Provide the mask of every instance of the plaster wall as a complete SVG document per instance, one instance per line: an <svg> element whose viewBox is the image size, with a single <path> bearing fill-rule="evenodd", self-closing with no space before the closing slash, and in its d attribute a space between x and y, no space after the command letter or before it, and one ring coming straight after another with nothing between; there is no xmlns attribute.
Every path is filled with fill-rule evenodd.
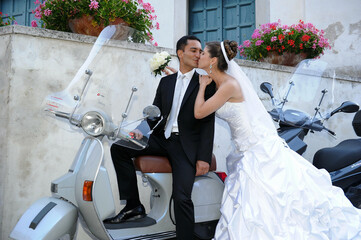
<svg viewBox="0 0 361 240"><path fill-rule="evenodd" d="M7 161L4 160L8 157L7 148L7 144L8 128L6 127L8 124L8 117L9 85L9 74L11 59L10 42L11 44L11 35L0 37L0 57L0 107L0 121L3 127L0 128L0 135L2 136L0 139L0 176L2 176L0 182L0 229L2 229L3 223L2 218L4 210L5 203L4 201L5 189L7 177Z"/></svg>
<svg viewBox="0 0 361 240"><path fill-rule="evenodd" d="M361 11L361 5L360 1L352 0L344 2L334 1L327 1L323 0L319 1L305 0L305 8L307 9L305 17L306 21L314 23L319 29L324 29L326 38L328 38L331 45L332 49L327 51L323 58L336 66L341 73L357 77L361 77L361 58L359 57L361 53L361 15L359 14Z"/></svg>
<svg viewBox="0 0 361 240"><path fill-rule="evenodd" d="M332 50L326 50L323 59L337 67L339 72L345 74L356 77L361 76L361 60L359 56L361 53L361 16L359 13L361 10L361 3L357 0L353 0L342 2L335 0L323 0L319 1L311 0L298 0L294 1L278 0L256 0L256 20L257 26L269 22L275 22L280 19L282 24L289 25L298 23L299 19L305 22L314 24L316 28L321 29L325 31L325 37L329 40ZM266 18L268 12L269 19Z"/></svg>
<svg viewBox="0 0 361 240"><path fill-rule="evenodd" d="M79 68L85 60L95 40L94 37L19 26L0 27L0 118L2 123L0 145L0 239L7 239L11 230L25 210L34 202L41 197L50 195L50 182L67 172L71 164L83 137L81 133L75 133L59 127L41 114L41 105L43 100L49 93L63 90L74 76ZM114 49L114 58L120 62L111 62L115 67L130 66L125 69L123 78L125 89L130 89L132 85L137 85L139 89L137 96L144 102L143 106L133 106L135 112L141 112L142 108L153 101L154 94L160 78L151 76L148 61L155 52L166 50L173 54L172 66L177 68L178 64L173 49L163 48L157 48L153 46L129 43L119 43ZM287 81L294 68L239 60L240 65L252 81L267 109L271 109L270 102L266 95L259 90L259 84L264 81L268 81L272 83L275 89L281 88ZM329 127L338 134L338 141L330 141L330 137L316 134L311 135L306 140L310 147L304 156L310 161L315 151L321 147L333 145L339 141L348 138L355 137L351 127L352 114L339 114L332 118ZM218 164L218 170L226 172L226 165L225 158L232 149L229 129L223 121L217 119L214 150ZM336 90L335 101L340 103L345 100L352 100L361 104L359 79L344 77L336 80ZM108 169L112 184L114 198L118 211L120 208L116 184L115 174L109 154L109 145L105 144L105 165ZM147 203L149 189L143 188L139 180L142 202ZM88 239L80 228L78 238L83 240ZM120 95L120 101L125 101L128 95ZM149 210L149 204L145 206Z"/></svg>

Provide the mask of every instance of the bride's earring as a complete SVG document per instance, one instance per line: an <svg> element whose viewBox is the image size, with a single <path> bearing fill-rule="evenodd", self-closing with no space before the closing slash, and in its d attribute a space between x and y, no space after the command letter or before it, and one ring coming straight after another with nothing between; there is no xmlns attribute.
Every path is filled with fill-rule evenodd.
<svg viewBox="0 0 361 240"><path fill-rule="evenodd" d="M211 63L209 67L210 69L210 74L212 74L212 65Z"/></svg>

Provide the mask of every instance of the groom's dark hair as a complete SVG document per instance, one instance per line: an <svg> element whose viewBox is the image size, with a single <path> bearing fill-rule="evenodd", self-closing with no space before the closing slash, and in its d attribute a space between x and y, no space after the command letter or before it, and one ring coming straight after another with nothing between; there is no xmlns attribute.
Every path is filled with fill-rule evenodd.
<svg viewBox="0 0 361 240"><path fill-rule="evenodd" d="M188 43L188 40L196 40L200 42L201 43L200 39L199 39L196 37L192 35L187 35L182 37L177 41L176 48L176 53L179 50L183 50L184 52L185 47ZM178 55L177 56L178 58Z"/></svg>

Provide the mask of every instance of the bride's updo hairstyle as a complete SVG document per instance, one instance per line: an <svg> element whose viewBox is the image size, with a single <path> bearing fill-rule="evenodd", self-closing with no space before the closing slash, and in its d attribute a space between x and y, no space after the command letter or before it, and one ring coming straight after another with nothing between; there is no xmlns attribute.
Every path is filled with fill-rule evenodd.
<svg viewBox="0 0 361 240"><path fill-rule="evenodd" d="M211 58L216 57L217 57L218 61L218 62L217 66L220 71L225 71L228 69L228 65L223 55L220 42L217 42L213 41L215 42L211 42L205 43ZM229 60L230 61L237 55L238 47L238 43L235 41L224 40L223 42L226 53Z"/></svg>

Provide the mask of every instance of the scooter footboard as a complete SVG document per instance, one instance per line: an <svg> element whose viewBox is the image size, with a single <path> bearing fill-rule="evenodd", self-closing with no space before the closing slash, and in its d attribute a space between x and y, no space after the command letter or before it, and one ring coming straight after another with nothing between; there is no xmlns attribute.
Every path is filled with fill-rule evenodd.
<svg viewBox="0 0 361 240"><path fill-rule="evenodd" d="M18 240L43 240L72 239L76 230L78 214L76 207L65 201L57 198L47 197L39 200L32 205L22 216L11 233L10 238Z"/></svg>

